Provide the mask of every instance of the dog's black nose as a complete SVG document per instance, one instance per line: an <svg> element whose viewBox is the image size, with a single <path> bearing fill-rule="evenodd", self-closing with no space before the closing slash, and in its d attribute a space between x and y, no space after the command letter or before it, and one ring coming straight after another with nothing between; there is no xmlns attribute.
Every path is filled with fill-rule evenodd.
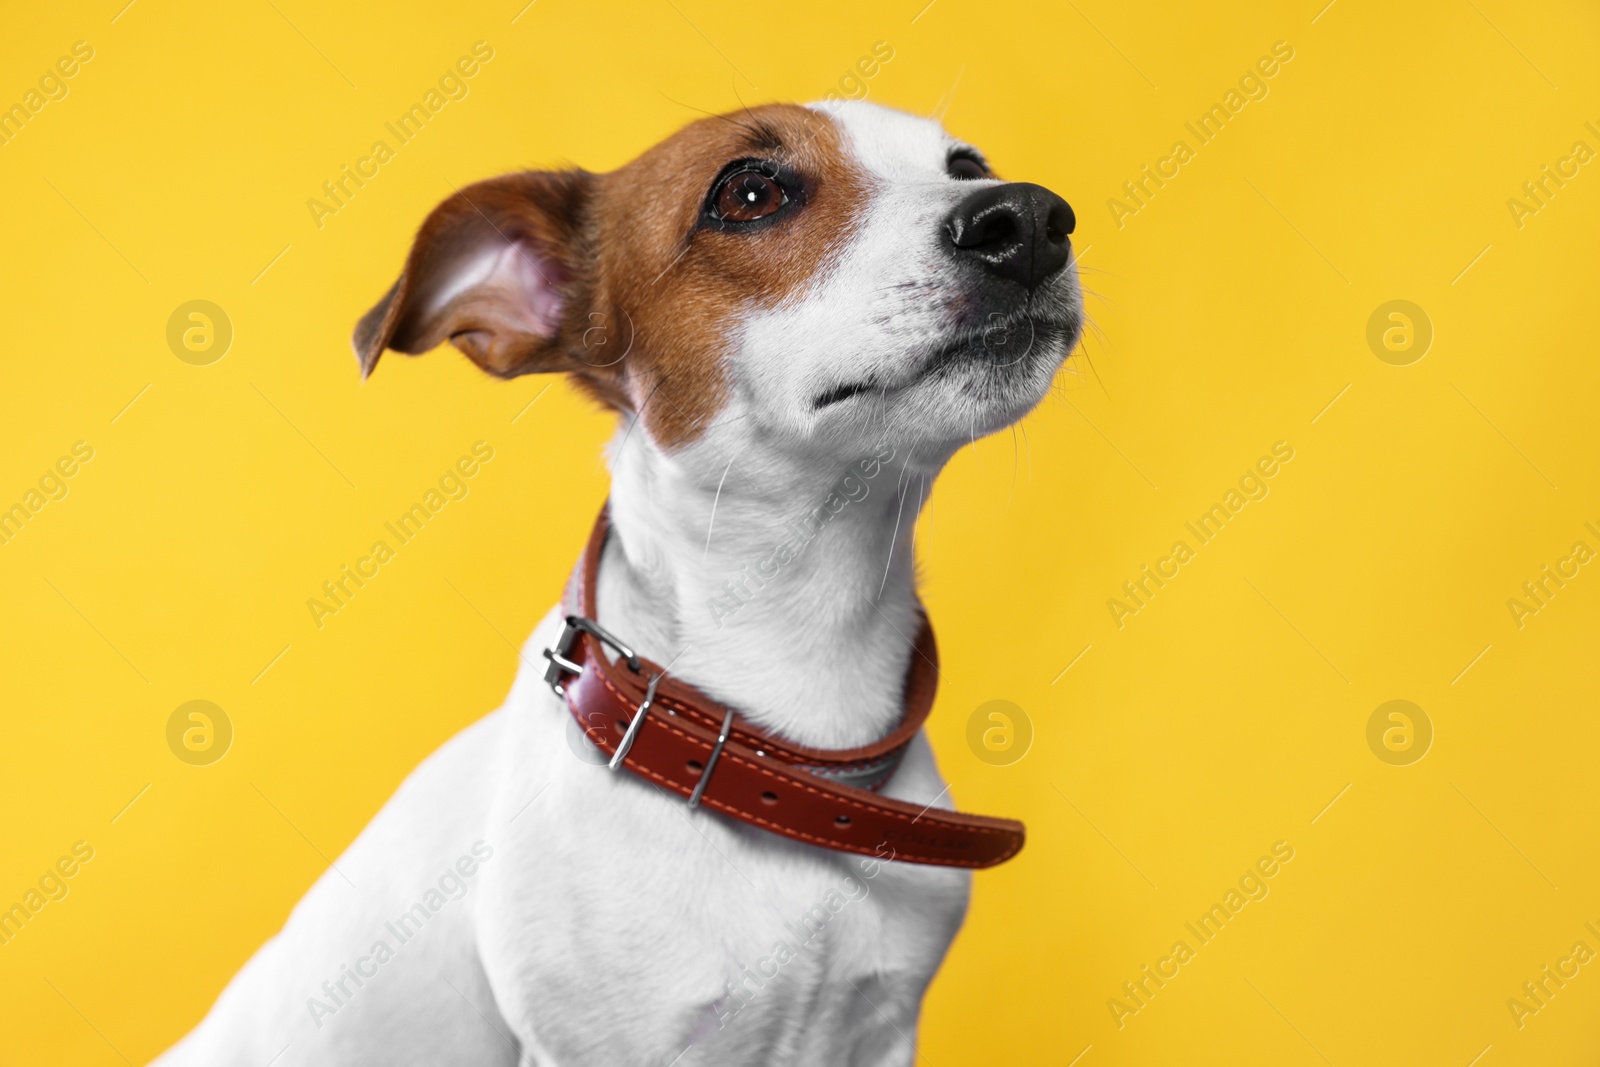
<svg viewBox="0 0 1600 1067"><path fill-rule="evenodd" d="M1069 236L1075 228L1075 213L1064 199L1041 186L1030 183L1009 183L977 191L959 203L946 221L946 233L957 259L973 261L990 273L1032 289L1061 270L1070 258Z"/></svg>

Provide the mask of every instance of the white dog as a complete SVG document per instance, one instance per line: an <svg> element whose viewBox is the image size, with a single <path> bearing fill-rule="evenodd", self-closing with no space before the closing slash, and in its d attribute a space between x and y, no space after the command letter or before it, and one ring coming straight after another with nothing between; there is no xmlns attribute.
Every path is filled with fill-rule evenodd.
<svg viewBox="0 0 1600 1067"><path fill-rule="evenodd" d="M389 349L418 355L447 339L495 376L562 371L623 416L613 445L611 502L564 604L536 628L506 705L452 740L420 766L229 985L205 1020L158 1062L166 1065L457 1064L556 1067L912 1064L921 998L965 915L971 869L1002 861L1022 846L1020 824L954 813L921 727L938 673L915 588L911 531L932 479L960 445L1018 420L1043 397L1078 337L1082 300L1070 258L1071 207L1041 186L997 181L980 155L929 120L852 102L838 107L774 105L694 123L614 173L528 172L479 183L442 203L422 226L399 281L355 329L364 373ZM529 511L565 506L558 469Z"/></svg>

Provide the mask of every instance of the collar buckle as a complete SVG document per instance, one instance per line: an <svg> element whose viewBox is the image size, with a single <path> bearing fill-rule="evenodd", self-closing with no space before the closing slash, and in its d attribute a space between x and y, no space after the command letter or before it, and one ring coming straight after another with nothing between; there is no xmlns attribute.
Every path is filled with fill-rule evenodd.
<svg viewBox="0 0 1600 1067"><path fill-rule="evenodd" d="M580 634L586 633L616 651L633 673L642 673L642 668L638 657L632 649L591 619L577 615L568 615L554 649L547 648L541 653L549 662L544 679L556 695L565 699L565 677L583 674L584 666L570 658Z"/></svg>

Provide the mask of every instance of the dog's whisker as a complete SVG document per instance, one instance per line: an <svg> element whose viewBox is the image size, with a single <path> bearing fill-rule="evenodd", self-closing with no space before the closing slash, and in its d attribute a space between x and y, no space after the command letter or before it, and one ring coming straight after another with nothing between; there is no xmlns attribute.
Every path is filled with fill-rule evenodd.
<svg viewBox="0 0 1600 1067"><path fill-rule="evenodd" d="M733 458L730 457L721 477L718 482L709 517L702 559L708 558L711 541L715 523L716 512L723 486L729 471L733 464Z"/></svg>
<svg viewBox="0 0 1600 1067"><path fill-rule="evenodd" d="M1009 511L1014 499L1019 465L1019 459L1017 441L1017 424L1013 423L1010 428L1013 441L1013 475L1006 505L1005 510Z"/></svg>

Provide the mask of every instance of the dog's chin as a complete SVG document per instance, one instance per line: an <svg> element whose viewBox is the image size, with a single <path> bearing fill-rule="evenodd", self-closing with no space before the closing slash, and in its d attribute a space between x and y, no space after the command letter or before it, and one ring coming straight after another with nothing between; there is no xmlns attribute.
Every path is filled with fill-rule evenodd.
<svg viewBox="0 0 1600 1067"><path fill-rule="evenodd" d="M927 343L907 361L912 369L886 381L876 373L842 383L811 399L813 409L821 412L867 394L887 400L918 392L941 392L954 388L967 393L983 392L997 395L1019 390L1025 392L1036 383L1042 370L1047 382L1075 346L1081 330L1079 315L1073 313L1052 319L1025 315L999 319L986 328L957 330Z"/></svg>
<svg viewBox="0 0 1600 1067"><path fill-rule="evenodd" d="M1000 322L980 331L966 331L932 346L921 362L916 380L967 377L978 383L1002 390L1011 386L1026 385L1042 366L1052 373L1066 358L1077 341L1079 328L1077 317L1050 319L1024 316Z"/></svg>
<svg viewBox="0 0 1600 1067"><path fill-rule="evenodd" d="M925 345L909 363L912 369L888 383L870 375L815 398L814 409L826 409L831 439L849 439L852 448L863 448L884 437L907 449L906 456L934 471L968 441L1003 429L1025 417L1048 393L1056 373L1077 343L1080 331L1078 315L1068 317L1017 319L992 329L952 333Z"/></svg>
<svg viewBox="0 0 1600 1067"><path fill-rule="evenodd" d="M1077 316L1055 319L1025 318L972 335L959 336L932 346L915 379L904 388L904 407L924 433L962 442L976 436L997 431L1023 418L1048 392L1055 375L1075 347L1081 330Z"/></svg>

